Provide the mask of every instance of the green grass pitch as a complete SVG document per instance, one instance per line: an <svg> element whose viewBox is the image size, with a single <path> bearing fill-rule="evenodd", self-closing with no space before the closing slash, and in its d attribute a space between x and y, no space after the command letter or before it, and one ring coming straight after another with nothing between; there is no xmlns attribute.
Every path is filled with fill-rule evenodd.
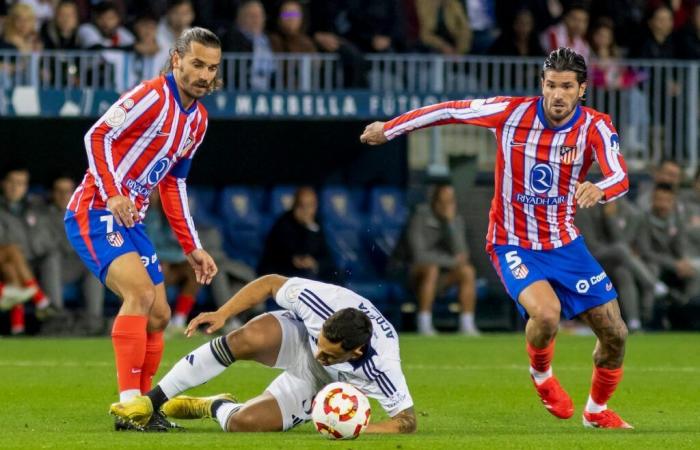
<svg viewBox="0 0 700 450"><path fill-rule="evenodd" d="M582 428L581 415L591 377L593 337L559 337L553 369L575 401L575 417L564 422L549 415L538 401L527 372L527 359L522 335L487 335L481 338L403 336L401 341L402 359L418 416L418 433L405 436L362 436L356 441L331 442L322 438L307 424L287 433L245 434L224 434L214 421L182 421L187 432L155 434L114 432L106 408L116 397L111 341L107 339L0 339L0 449L21 448L80 448L209 449L216 448L301 449L319 448L346 449L437 449L478 448L501 449L635 448L663 449L700 448L700 334L650 334L630 336L623 381L609 405L637 429L628 431L592 430ZM217 379L191 392L197 394L232 392L245 400L261 392L277 372L253 363L237 362ZM202 338L168 340L159 376L165 373L177 359L206 340ZM373 403L373 421L386 417L377 405Z"/></svg>

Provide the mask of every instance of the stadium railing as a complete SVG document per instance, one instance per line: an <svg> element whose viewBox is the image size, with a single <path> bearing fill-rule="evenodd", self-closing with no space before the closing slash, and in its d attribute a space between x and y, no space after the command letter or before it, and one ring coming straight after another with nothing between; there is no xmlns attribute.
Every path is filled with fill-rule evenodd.
<svg viewBox="0 0 700 450"><path fill-rule="evenodd" d="M585 104L609 114L620 131L625 156L632 163L646 164L664 158L674 158L690 170L698 166L699 136L700 62L669 60L618 60L604 63L592 61ZM365 55L366 81L363 89L389 98L401 94L429 94L436 99L486 97L496 95L537 95L540 90L541 58L491 57L470 56L452 57L424 54ZM0 54L0 90L21 86L33 86L42 89L101 89L121 91L143 79L156 76L163 65L128 52L114 51L49 51L27 54L3 50ZM266 58L255 58L253 54L229 54L224 55L222 70L225 92L331 92L346 89L344 73L347 69L338 55L320 54L276 54ZM435 160L439 160L441 147L460 146L467 142L482 161L493 161L490 132L472 127L448 127L434 131L428 144L433 150Z"/></svg>

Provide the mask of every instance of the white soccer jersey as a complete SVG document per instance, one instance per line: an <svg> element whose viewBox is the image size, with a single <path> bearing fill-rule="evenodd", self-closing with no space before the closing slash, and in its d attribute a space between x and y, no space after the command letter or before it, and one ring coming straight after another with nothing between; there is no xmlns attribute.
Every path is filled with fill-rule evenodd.
<svg viewBox="0 0 700 450"><path fill-rule="evenodd" d="M278 291L275 300L279 306L294 313L304 324L308 332L311 349L315 353L320 332L325 320L338 310L350 307L358 309L366 313L373 323L373 333L368 350L360 360L324 367L333 380L346 382L358 388L368 396L376 399L391 417L414 405L400 363L398 335L394 328L370 301L346 288L301 278L290 278Z"/></svg>

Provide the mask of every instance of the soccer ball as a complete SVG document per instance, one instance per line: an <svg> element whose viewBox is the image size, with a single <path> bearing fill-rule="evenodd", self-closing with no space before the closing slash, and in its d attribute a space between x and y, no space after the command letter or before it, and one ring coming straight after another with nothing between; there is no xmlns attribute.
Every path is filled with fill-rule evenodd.
<svg viewBox="0 0 700 450"><path fill-rule="evenodd" d="M365 395L356 388L346 383L336 382L327 385L318 392L312 404L312 420L315 428L329 439L356 439L367 426L370 420L371 410L369 401Z"/></svg>

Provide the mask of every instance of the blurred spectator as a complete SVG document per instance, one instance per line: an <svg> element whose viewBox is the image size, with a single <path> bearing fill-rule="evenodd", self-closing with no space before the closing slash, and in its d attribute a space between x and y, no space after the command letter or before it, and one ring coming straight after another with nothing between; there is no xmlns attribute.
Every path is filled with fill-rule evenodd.
<svg viewBox="0 0 700 450"><path fill-rule="evenodd" d="M3 26L3 38L0 42L0 49L13 49L25 53L42 50L42 44L37 31L37 22L35 13L31 6L24 4L14 4L10 9Z"/></svg>
<svg viewBox="0 0 700 450"><path fill-rule="evenodd" d="M690 298L696 296L700 293L700 273L696 269L689 257L687 238L684 224L674 212L676 208L677 193L670 184L658 183L654 188L652 196L652 210L645 216L644 225L639 235L638 244L641 255L656 272L664 283L670 287L671 294L670 298L681 304L687 303Z"/></svg>
<svg viewBox="0 0 700 450"><path fill-rule="evenodd" d="M34 279L20 248L13 244L0 244L0 312L9 311L10 319L11 334L16 335L25 333L25 317L23 304L31 299L37 292L37 286L24 286L23 278ZM2 240L3 231L0 228L0 240Z"/></svg>
<svg viewBox="0 0 700 450"><path fill-rule="evenodd" d="M31 7L35 13L36 19L37 31L42 25L50 20L54 18L54 7L56 2L53 0L20 0L16 3L21 4L25 4Z"/></svg>
<svg viewBox="0 0 700 450"><path fill-rule="evenodd" d="M333 265L323 229L316 219L318 204L317 194L311 187L301 187L295 193L292 209L279 217L266 237L264 249L258 268L258 275L276 273L287 276L296 276L325 281L330 280L335 269Z"/></svg>
<svg viewBox="0 0 700 450"><path fill-rule="evenodd" d="M236 16L242 0L193 0L193 5L197 15L197 24L205 27L211 30L220 36L224 35L230 27L230 19Z"/></svg>
<svg viewBox="0 0 700 450"><path fill-rule="evenodd" d="M620 50L615 41L614 25L611 19L606 17L602 17L597 20L591 29L589 41L591 48L591 53L595 59L590 66L590 79L589 83L596 87L615 89L628 89L636 85L641 80L641 75L629 67L620 65L618 61L620 57Z"/></svg>
<svg viewBox="0 0 700 450"><path fill-rule="evenodd" d="M615 286L619 294L619 300L629 329L633 331L641 330L643 323L648 324L652 318L654 299L668 294L668 287L658 279L636 252L634 244L642 226L642 216L631 203L624 199L618 200L594 207L577 211L576 223L585 239L590 251L603 267Z"/></svg>
<svg viewBox="0 0 700 450"><path fill-rule="evenodd" d="M90 21L94 16L94 6L104 0L76 0L76 3L78 6L79 15L80 19L80 23L86 23ZM127 11L125 3L130 0L112 0L109 2L116 6L120 18L126 17Z"/></svg>
<svg viewBox="0 0 700 450"><path fill-rule="evenodd" d="M44 203L38 198L27 194L29 185L29 171L24 168L12 168L6 172L2 184L2 194L0 198L0 243L16 245L21 251L22 255L15 260L26 259L29 265L28 270L23 270L20 276L22 283L28 287L36 287L37 291L32 298L36 311L36 316L41 319L47 318L55 313L50 300L59 308L63 307L60 259L60 254L46 212ZM38 269L40 284L31 272ZM40 285L47 289L45 293Z"/></svg>
<svg viewBox="0 0 700 450"><path fill-rule="evenodd" d="M567 47L572 49L583 56L588 59L590 51L589 46L585 39L589 23L589 14L587 9L580 3L574 3L568 7L561 21L557 24L550 26L541 36L541 42L544 50L548 53L560 47Z"/></svg>
<svg viewBox="0 0 700 450"><path fill-rule="evenodd" d="M691 17L693 8L697 4L697 0L649 0L647 3L647 7L653 10L661 6L667 7L672 13L672 18L674 26L674 30L678 30L685 26Z"/></svg>
<svg viewBox="0 0 700 450"><path fill-rule="evenodd" d="M237 14L235 26L229 30L223 40L223 50L227 52L246 53L252 53L252 61L249 68L250 74L250 85L253 89L264 90L269 89L275 70L275 64L269 38L265 32L265 23L266 17L263 5L259 0L248 0L241 4Z"/></svg>
<svg viewBox="0 0 700 450"><path fill-rule="evenodd" d="M418 300L418 332L425 335L435 334L432 319L432 310L436 295L451 286L457 286L461 310L459 332L469 335L479 335L474 319L476 299L476 277L474 268L469 259L469 253L466 242L466 232L463 218L458 215L454 189L451 185L438 185L433 188L430 205L424 204L418 206L409 219L407 230L395 258L402 252L404 247L407 251L406 259L409 263L411 284L416 292Z"/></svg>
<svg viewBox="0 0 700 450"><path fill-rule="evenodd" d="M77 6L73 0L62 0L57 4L54 18L42 26L40 34L45 49L62 49L71 50L80 48L78 40L78 27L79 23Z"/></svg>
<svg viewBox="0 0 700 450"><path fill-rule="evenodd" d="M559 22L565 10L565 7L570 1L548 0L525 0L523 3L533 14L535 21L535 29L538 34L542 32L551 26ZM512 7L512 1L504 1L505 5Z"/></svg>
<svg viewBox="0 0 700 450"><path fill-rule="evenodd" d="M116 5L110 1L105 1L95 5L92 10L93 16L93 23L86 23L80 26L78 32L80 42L83 48L92 49L120 49L131 48L135 43L135 39L132 33L122 26L122 19Z"/></svg>
<svg viewBox="0 0 700 450"><path fill-rule="evenodd" d="M133 27L135 35L136 41L133 47L134 51L134 56L132 68L134 78L129 85L134 85L143 80L150 79L158 76L161 70L165 65L168 60L169 52L170 47L164 48L157 38L158 23L157 18L149 14L145 14L138 17L135 21Z"/></svg>
<svg viewBox="0 0 700 450"><path fill-rule="evenodd" d="M627 49L633 45L637 45L639 36L643 29L642 23L644 19L645 15L647 0L593 0L591 3L590 17L608 17L612 19L614 25L615 39L621 46Z"/></svg>
<svg viewBox="0 0 700 450"><path fill-rule="evenodd" d="M425 47L445 55L462 55L470 52L472 44L472 32L469 20L462 4L459 0L416 0L416 7L420 28L420 40Z"/></svg>
<svg viewBox="0 0 700 450"><path fill-rule="evenodd" d="M342 36L359 47L359 49L367 53L384 53L395 52L401 48L404 37L403 20L398 0L359 0L353 6L350 1L351 6L347 10L348 25L349 29Z"/></svg>
<svg viewBox="0 0 700 450"><path fill-rule="evenodd" d="M200 287L193 271L174 234L162 209L158 191L154 190L150 197L149 213L146 217L145 221L147 232L153 243L163 272L165 286L177 286L178 292L172 317L168 326L168 334L173 335L184 331L188 317L194 307Z"/></svg>
<svg viewBox="0 0 700 450"><path fill-rule="evenodd" d="M165 16L160 21L158 25L157 36L158 43L161 49L165 49L167 60L167 52L173 46L176 39L181 35L183 31L191 27L195 19L195 12L191 0L174 0L169 3Z"/></svg>
<svg viewBox="0 0 700 450"><path fill-rule="evenodd" d="M61 274L62 284L80 283L85 310L76 323L73 332L89 335L102 335L105 331L104 307L105 289L101 282L90 272L77 255L71 246L66 236L63 219L65 215L67 206L76 187L75 180L62 176L55 179L52 185L51 196L51 203L48 207L47 215L52 229L52 234L60 253Z"/></svg>
<svg viewBox="0 0 700 450"><path fill-rule="evenodd" d="M363 87L367 85L366 74L366 63L363 55L357 45L346 36L352 32L351 7L347 2L340 0L327 0L320 2L310 2L311 34L315 43L320 51L328 53L337 53L341 59L346 87Z"/></svg>
<svg viewBox="0 0 700 450"><path fill-rule="evenodd" d="M684 28L678 33L677 42L678 46L677 53L678 57L691 60L700 60L700 2L698 2L693 9L690 19Z"/></svg>
<svg viewBox="0 0 700 450"><path fill-rule="evenodd" d="M525 57L544 56L544 51L542 48L534 28L534 19L530 10L526 9L521 9L514 15L512 26L504 30L494 43L489 52L491 54L505 56L521 56Z"/></svg>
<svg viewBox="0 0 700 450"><path fill-rule="evenodd" d="M676 50L673 35L673 15L672 11L669 7L662 5L650 11L647 18L647 29L637 45L633 45L630 51L630 56L638 58L651 59L673 59L676 55Z"/></svg>
<svg viewBox="0 0 700 450"><path fill-rule="evenodd" d="M496 27L495 4L495 0L464 0L467 14L473 32L473 36L471 54L485 54L493 44L497 36Z"/></svg>
<svg viewBox="0 0 700 450"><path fill-rule="evenodd" d="M677 161L670 159L664 159L654 168L653 181L645 183L640 183L639 190L636 200L637 205L643 213L652 210L652 198L655 185L660 184L666 184L671 185L674 191L678 191L683 181L683 174L682 169ZM680 212L683 208L682 202L676 201L677 208Z"/></svg>
<svg viewBox="0 0 700 450"><path fill-rule="evenodd" d="M276 31L270 34L270 44L273 51L280 53L316 53L316 47L310 37L305 34L304 27L304 15L301 3L297 0L282 1L276 25Z"/></svg>

